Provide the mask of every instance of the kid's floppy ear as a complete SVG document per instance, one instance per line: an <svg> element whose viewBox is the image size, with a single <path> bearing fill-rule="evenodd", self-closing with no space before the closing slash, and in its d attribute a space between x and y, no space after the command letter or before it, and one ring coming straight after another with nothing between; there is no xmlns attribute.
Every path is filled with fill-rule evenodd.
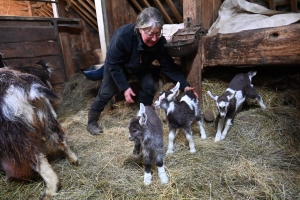
<svg viewBox="0 0 300 200"><path fill-rule="evenodd" d="M140 120L139 121L140 125L145 125L147 121L147 116L145 112L145 107L143 103L140 103L140 109L137 115L138 116L140 116Z"/></svg>
<svg viewBox="0 0 300 200"><path fill-rule="evenodd" d="M207 92L211 98L213 98L216 102L219 96L217 96L213 94L209 91L207 91Z"/></svg>

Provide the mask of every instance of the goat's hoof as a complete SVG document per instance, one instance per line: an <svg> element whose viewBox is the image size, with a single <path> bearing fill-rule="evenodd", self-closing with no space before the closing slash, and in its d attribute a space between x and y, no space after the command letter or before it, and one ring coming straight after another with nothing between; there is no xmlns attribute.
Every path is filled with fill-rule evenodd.
<svg viewBox="0 0 300 200"><path fill-rule="evenodd" d="M79 166L79 161L77 160L75 161L70 162L75 166Z"/></svg>
<svg viewBox="0 0 300 200"><path fill-rule="evenodd" d="M191 149L190 151L191 153L195 153L196 151L196 149Z"/></svg>
<svg viewBox="0 0 300 200"><path fill-rule="evenodd" d="M173 150L169 150L165 153L168 154L173 154L175 152Z"/></svg>
<svg viewBox="0 0 300 200"><path fill-rule="evenodd" d="M218 138L217 138L216 137L215 142L218 142L222 139Z"/></svg>
<svg viewBox="0 0 300 200"><path fill-rule="evenodd" d="M206 140L208 138L205 136L201 136L202 141L203 140Z"/></svg>

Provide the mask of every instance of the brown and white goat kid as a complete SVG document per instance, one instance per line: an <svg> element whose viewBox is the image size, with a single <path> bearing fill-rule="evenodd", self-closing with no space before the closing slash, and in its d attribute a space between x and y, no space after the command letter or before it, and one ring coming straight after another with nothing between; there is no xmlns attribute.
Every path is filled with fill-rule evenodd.
<svg viewBox="0 0 300 200"><path fill-rule="evenodd" d="M158 99L154 103L155 107L161 108L165 110L169 125L169 143L168 147L167 154L172 154L174 151L174 141L176 134L176 129L183 129L186 135L186 137L189 143L190 152L192 153L196 152L195 146L192 137L192 133L191 126L192 122L196 120L199 126L200 131L201 139L206 139L206 135L205 131L203 127L203 123L200 111L198 104L198 100L197 97L193 91L188 91L183 93L183 95L180 100L176 99L179 92L180 83L178 82L174 88L168 91L164 91L160 93Z"/></svg>
<svg viewBox="0 0 300 200"><path fill-rule="evenodd" d="M261 95L257 93L256 89L254 87L251 82L252 81L252 77L256 75L256 71L249 71L251 72L237 74L231 81L228 88L226 90L221 96L217 96L208 91L209 96L214 99L219 112L218 119L218 125L217 132L215 138L215 142L217 142L224 139L232 123L231 123L233 119L237 112L239 112L242 108L243 103L245 102L246 98L250 98L256 100L263 109L267 108L266 107L263 102Z"/></svg>
<svg viewBox="0 0 300 200"><path fill-rule="evenodd" d="M129 140L135 142L135 151L139 151L140 147L142 147L143 156L144 160L145 171L144 176L144 184L147 185L151 184L152 180L151 170L152 164L153 159L155 159L159 177L162 184L168 184L168 179L167 175L165 171L164 162L164 152L163 135L163 131L162 124L154 109L152 107L148 106L145 107L144 104L140 103L140 109L136 117L132 118L128 125L129 131Z"/></svg>
<svg viewBox="0 0 300 200"><path fill-rule="evenodd" d="M5 180L11 179L9 178L28 180L33 178L36 172L43 178L46 183L47 188L45 194L44 199L51 198L61 187L59 179L57 175L53 170L46 157L48 152L47 145L51 145L62 150L73 165L78 165L78 160L76 156L70 149L66 141L66 135L56 118L56 114L50 102L49 101L58 97L44 85L38 77L6 68L0 68L0 150L0 166L5 172L6 176Z"/></svg>

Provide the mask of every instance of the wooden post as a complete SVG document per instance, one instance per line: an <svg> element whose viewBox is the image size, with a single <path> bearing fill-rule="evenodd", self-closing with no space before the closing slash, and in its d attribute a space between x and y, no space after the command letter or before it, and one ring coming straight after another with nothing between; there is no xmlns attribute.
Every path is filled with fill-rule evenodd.
<svg viewBox="0 0 300 200"><path fill-rule="evenodd" d="M209 29L218 16L218 11L221 4L221 0L183 0L183 20L186 27L187 25L194 26L200 25L205 30ZM199 102L200 108L202 105L202 74L203 66L202 53L203 55L202 48L202 37L200 37L197 52L193 55L183 58L183 62L185 65L188 74L187 79L191 86L196 88L196 92L198 93L199 97Z"/></svg>
<svg viewBox="0 0 300 200"><path fill-rule="evenodd" d="M202 105L202 87L201 83L202 79L202 74L201 69L202 71L201 46L201 37L200 37L198 49L196 53L192 55L183 58L183 62L185 65L188 74L187 79L191 86L196 88L196 92L199 96L199 102L200 108ZM188 26L189 21L190 22L190 26L200 25L201 23L201 12L199 12L201 8L201 0L194 1L188 0L183 0L183 20L185 24L185 26Z"/></svg>
<svg viewBox="0 0 300 200"><path fill-rule="evenodd" d="M97 18L98 27L100 42L101 49L102 53L102 56L101 61L104 61L106 57L107 49L109 41L107 21L106 12L105 12L106 10L105 1L101 0L96 0L95 3Z"/></svg>

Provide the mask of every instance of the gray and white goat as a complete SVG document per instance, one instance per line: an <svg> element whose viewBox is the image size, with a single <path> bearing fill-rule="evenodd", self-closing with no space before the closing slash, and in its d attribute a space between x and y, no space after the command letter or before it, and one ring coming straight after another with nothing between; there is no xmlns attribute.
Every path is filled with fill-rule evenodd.
<svg viewBox="0 0 300 200"><path fill-rule="evenodd" d="M217 142L224 139L230 127L232 121L237 112L239 112L242 108L242 106L246 99L247 98L255 99L264 110L266 107L263 102L261 95L257 93L256 89L254 87L251 82L252 81L252 77L256 75L256 71L250 71L247 73L241 73L236 75L231 81L228 88L226 90L221 96L217 96L208 91L209 96L214 99L217 107L219 111L218 120L218 126L216 135L215 142Z"/></svg>
<svg viewBox="0 0 300 200"><path fill-rule="evenodd" d="M169 126L169 143L168 147L167 154L170 154L174 152L174 141L176 134L176 129L183 129L186 135L186 137L189 143L190 151L192 153L196 152L195 146L192 138L192 134L191 125L194 120L196 120L199 126L201 137L202 139L206 139L206 134L203 125L201 114L199 109L197 96L195 95L194 91L190 91L184 92L182 97L179 101L177 98L179 91L180 83L178 82L174 88L168 91L164 91L160 93L158 98L154 103L156 107L164 109L166 112L166 116L168 120Z"/></svg>
<svg viewBox="0 0 300 200"><path fill-rule="evenodd" d="M140 147L142 147L144 162L145 169L144 178L144 184L147 185L151 184L152 180L151 170L152 166L153 159L155 159L157 168L158 170L158 174L162 184L168 184L168 179L167 175L165 171L164 162L164 150L163 135L163 131L162 124L158 116L153 108L149 106L144 107L144 104L140 103L140 109L136 117L132 118L128 126L130 135L129 136L129 140L135 142L135 151L139 152Z"/></svg>

